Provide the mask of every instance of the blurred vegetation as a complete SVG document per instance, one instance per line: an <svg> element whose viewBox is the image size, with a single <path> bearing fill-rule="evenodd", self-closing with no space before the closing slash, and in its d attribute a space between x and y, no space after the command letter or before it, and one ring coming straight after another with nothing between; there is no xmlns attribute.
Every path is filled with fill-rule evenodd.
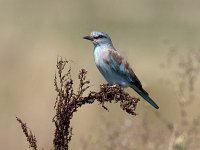
<svg viewBox="0 0 200 150"><path fill-rule="evenodd" d="M97 90L99 84L105 83L105 81L96 68L93 62L92 46L81 38L93 30L104 31L110 35L116 48L126 57L135 70L136 73L147 90L160 106L159 115L169 122L164 123L150 107L141 101L136 111L139 115L135 117L131 117L122 112L118 107L110 106L110 113L103 111L96 105L84 107L74 117L72 124L75 130L71 145L72 149L81 149L80 142L89 147L87 138L91 139L90 146L95 149L101 148L105 146L105 149L110 147L101 139L101 133L107 132L102 136L108 138L113 132L120 132L120 136L125 136L125 133L121 134L121 130L117 130L123 125L126 120L130 120L133 131L130 142L140 140L135 147L155 147L157 142L160 149L168 147L170 142L169 139L173 139L171 143L173 148L182 148L189 149L192 143L197 144L196 142L194 133L199 135L196 128L198 126L199 102L198 90L199 88L198 72L189 71L193 73L188 76L198 75L192 79L194 87L187 83L190 81L182 83L186 78L184 74L188 74L188 71L181 70L181 66L177 66L176 60L183 62L188 61L186 56L190 54L198 53L200 46L199 42L200 38L200 22L199 18L200 10L200 1L176 0L168 0L164 1L156 0L132 0L116 1L112 0L108 1L104 0L99 1L95 0L76 1L66 0L55 1L51 0L30 1L24 0L0 0L0 65L1 71L0 76L1 80L0 89L0 144L1 149L27 149L27 144L23 136L14 117L19 116L29 123L33 133L37 135L38 139L38 147L51 148L53 136L53 126L51 122L51 116L53 116L53 110L55 95L53 84L53 80L55 72L55 61L59 55L73 61L72 66L75 70L82 68L88 69L88 78L94 85L91 90ZM102 119L106 120L112 129L103 132L98 128L103 128ZM171 53L173 60L168 60L169 66L162 62L168 59L168 51L173 48L179 52ZM126 89L132 95L136 94L130 89ZM146 127L144 131L142 128L143 120ZM93 147L98 140L99 146ZM165 127L170 122L171 128ZM196 60L193 55L190 61ZM187 118L185 123L181 123L184 119ZM181 104L186 99L187 103ZM128 150L129 144L125 144ZM189 50L196 52L186 52ZM164 132L166 136L161 136ZM189 90L193 87L193 91ZM162 141L169 141L165 143Z"/></svg>

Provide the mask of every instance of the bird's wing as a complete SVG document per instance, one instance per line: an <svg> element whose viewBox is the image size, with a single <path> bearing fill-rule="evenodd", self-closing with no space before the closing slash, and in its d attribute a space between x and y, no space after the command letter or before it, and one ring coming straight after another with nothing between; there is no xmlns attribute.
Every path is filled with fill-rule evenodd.
<svg viewBox="0 0 200 150"><path fill-rule="evenodd" d="M130 87L132 88L141 96L149 103L157 109L160 107L150 98L148 93L142 88L142 84L141 83L131 68L129 64L116 50L112 49L110 49L109 52L110 52L107 59L105 59L106 62L110 67L113 70L123 77L127 78L127 79L130 83Z"/></svg>
<svg viewBox="0 0 200 150"><path fill-rule="evenodd" d="M109 54L107 59L105 59L106 63L110 66L110 68L116 72L123 77L126 77L129 82L138 88L146 94L148 95L148 94L144 89L143 91L142 85L138 78L133 71L129 64L117 51L113 49L109 49Z"/></svg>

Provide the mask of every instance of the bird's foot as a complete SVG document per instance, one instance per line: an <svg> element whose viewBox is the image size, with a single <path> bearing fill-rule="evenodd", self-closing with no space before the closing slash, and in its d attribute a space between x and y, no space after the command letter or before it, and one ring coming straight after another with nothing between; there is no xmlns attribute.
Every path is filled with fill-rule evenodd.
<svg viewBox="0 0 200 150"><path fill-rule="evenodd" d="M108 86L112 88L122 87L118 84L113 84L111 85Z"/></svg>

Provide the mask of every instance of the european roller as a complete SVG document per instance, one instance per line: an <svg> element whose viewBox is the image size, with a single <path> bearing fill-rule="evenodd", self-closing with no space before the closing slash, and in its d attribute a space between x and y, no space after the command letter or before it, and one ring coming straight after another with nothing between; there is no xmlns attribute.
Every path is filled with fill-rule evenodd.
<svg viewBox="0 0 200 150"><path fill-rule="evenodd" d="M157 109L160 107L150 98L148 93L144 90L141 83L136 75L131 68L129 64L120 54L114 47L112 43L111 39L106 33L93 31L89 36L82 37L85 39L92 41L92 42L94 46L94 59L97 67L101 73L107 81L109 85L117 84L124 88L126 87L130 87L133 89L150 104Z"/></svg>

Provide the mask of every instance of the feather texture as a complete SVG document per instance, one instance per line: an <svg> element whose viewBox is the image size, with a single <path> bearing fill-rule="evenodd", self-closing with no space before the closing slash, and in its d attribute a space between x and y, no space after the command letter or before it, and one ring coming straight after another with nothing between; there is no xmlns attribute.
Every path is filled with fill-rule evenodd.
<svg viewBox="0 0 200 150"><path fill-rule="evenodd" d="M85 36L84 38L93 42L94 46L94 57L96 65L99 70L104 77L110 85L114 84L118 84L123 87L130 87L133 89L150 104L157 109L159 108L157 104L150 98L148 93L144 90L140 81L136 75L133 71L129 64L125 59L125 58L121 56L119 52L114 48L111 40L109 36L106 34L102 32L92 32L89 36Z"/></svg>

